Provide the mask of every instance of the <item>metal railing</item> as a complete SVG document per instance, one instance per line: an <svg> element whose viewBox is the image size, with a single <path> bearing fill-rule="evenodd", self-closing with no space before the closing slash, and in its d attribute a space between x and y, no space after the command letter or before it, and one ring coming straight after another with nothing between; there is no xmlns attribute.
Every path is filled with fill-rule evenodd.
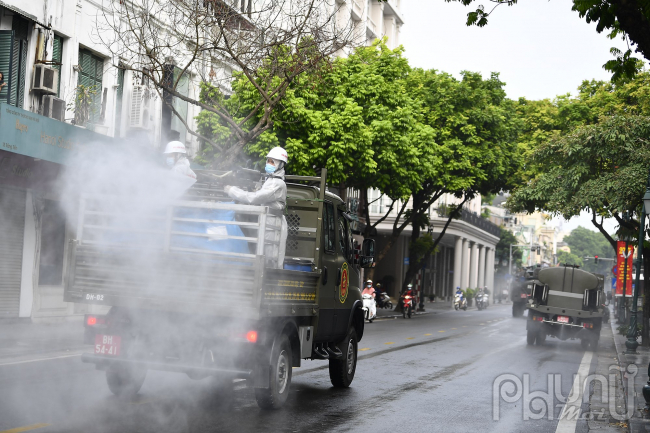
<svg viewBox="0 0 650 433"><path fill-rule="evenodd" d="M472 212L462 208L460 220L464 221L488 233L498 237L500 236L501 231L500 227L484 218ZM449 209L445 207L435 209L438 216L448 218L449 216Z"/></svg>

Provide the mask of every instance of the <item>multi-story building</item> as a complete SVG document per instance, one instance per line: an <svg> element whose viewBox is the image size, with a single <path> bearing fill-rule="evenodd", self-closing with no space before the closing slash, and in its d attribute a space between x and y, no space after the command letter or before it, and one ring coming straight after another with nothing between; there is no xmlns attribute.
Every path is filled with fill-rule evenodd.
<svg viewBox="0 0 650 433"><path fill-rule="evenodd" d="M473 289L486 286L491 290L494 289L495 247L499 240L500 231L499 227L480 216L481 205L480 196L465 204L460 219L453 219L447 228L436 251L416 277L416 287L420 288L423 295L435 294L438 300L447 301L451 300L456 287ZM401 285L409 266L409 246L411 238L411 227L407 226L374 273L375 281L382 282L392 296L396 296L401 289ZM458 199L450 195L445 195L429 208L429 225L423 234L429 232L435 239L440 235L448 219L448 206L458 203ZM370 209L371 222L380 218L388 212L390 201L374 190L369 193ZM391 234L399 206L395 206L384 221L377 225L378 251L386 243Z"/></svg>
<svg viewBox="0 0 650 433"><path fill-rule="evenodd" d="M64 257L75 229L73 218L60 207L62 191L56 184L69 161L69 155L99 142L132 140L136 145L158 149L172 138L186 143L190 157L200 151L198 139L187 131L187 127L194 129L199 108L178 98L170 98L172 106L182 119L165 103L145 77L131 70L107 48L111 28L98 23L99 18L111 15L107 5L91 0L6 0L0 4L0 72L2 76L0 91L0 255L0 317L51 317L83 314L88 307L63 302L63 284L66 274ZM338 8L341 24L350 21L366 42L386 34L393 45L397 43L402 21L395 0L387 3L334 0L322 3L323 7ZM198 99L200 79L196 76L182 74L171 59L165 71L173 81L179 80L176 90L191 99ZM227 94L234 67L226 58L213 59L209 69ZM252 0L215 0L245 21L250 14ZM87 115L75 118L80 96L84 99Z"/></svg>

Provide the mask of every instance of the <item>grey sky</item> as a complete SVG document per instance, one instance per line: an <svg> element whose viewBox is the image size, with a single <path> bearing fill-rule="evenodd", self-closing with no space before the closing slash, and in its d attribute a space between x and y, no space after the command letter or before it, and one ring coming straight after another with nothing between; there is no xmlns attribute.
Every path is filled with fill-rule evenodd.
<svg viewBox="0 0 650 433"><path fill-rule="evenodd" d="M462 70L481 72L486 79L491 72L499 72L508 96L514 100L522 96L531 99L545 99L568 93L575 95L578 85L585 79L609 80L610 74L601 67L604 63L613 58L609 51L614 45L622 50L626 49L626 43L619 39L609 40L604 33L598 34L594 23L588 24L571 10L572 2L567 0L523 0L515 6L499 6L489 19L489 24L482 28L465 26L467 13L473 10L456 2L448 3L443 0L401 0L405 24L402 28L400 43L405 47L405 54L411 65L428 69L434 68L458 76ZM563 222L561 230L570 231L579 225L595 231L588 213ZM612 233L615 229L616 221L606 221L606 229ZM492 5L488 0L477 0L477 4Z"/></svg>
<svg viewBox="0 0 650 433"><path fill-rule="evenodd" d="M515 99L523 96L529 99L539 99L550 98L570 92L574 95L578 85L585 79L609 80L610 74L601 67L604 63L612 58L609 50L613 45L622 49L627 46L621 39L609 40L604 33L598 34L594 23L588 24L571 10L572 2L567 0L523 0L515 6L499 6L489 19L489 24L482 28L465 26L466 14L474 9L456 2L448 3L443 0L401 0L405 23L401 32L401 43L406 49L406 56L412 66L437 69L457 75L463 70L480 72L487 78L491 72L499 72L509 97ZM492 5L488 0L477 0L477 4Z"/></svg>

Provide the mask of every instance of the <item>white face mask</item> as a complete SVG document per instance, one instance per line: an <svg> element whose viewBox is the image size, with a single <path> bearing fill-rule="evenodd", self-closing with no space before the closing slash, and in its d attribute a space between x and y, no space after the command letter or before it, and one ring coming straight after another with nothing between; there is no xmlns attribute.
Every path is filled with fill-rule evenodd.
<svg viewBox="0 0 650 433"><path fill-rule="evenodd" d="M171 167L174 166L175 162L175 158L173 157L167 157L166 160L166 164Z"/></svg>

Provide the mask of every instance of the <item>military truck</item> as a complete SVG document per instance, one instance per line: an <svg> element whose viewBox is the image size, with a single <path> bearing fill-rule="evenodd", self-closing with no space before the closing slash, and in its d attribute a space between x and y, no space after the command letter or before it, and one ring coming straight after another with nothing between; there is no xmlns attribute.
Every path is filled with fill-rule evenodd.
<svg viewBox="0 0 650 433"><path fill-rule="evenodd" d="M538 274L541 269L541 265L536 265L523 268L520 276L516 277L511 286L510 296L512 304L512 317L522 317L529 299L534 287L540 284L536 279Z"/></svg>
<svg viewBox="0 0 650 433"><path fill-rule="evenodd" d="M342 199L326 190L326 169L321 175L316 177L287 176L288 193L286 215L288 230L285 258L281 267L264 253L268 246L277 246L276 226L267 224L274 212L267 207L228 203L221 184L200 181L181 199L153 212L136 213L137 203L122 203L120 198L82 197L79 207L76 238L69 249L69 270L65 284L65 301L111 307L106 315L87 314L85 318L85 343L93 345L92 352L83 355L82 360L106 372L108 388L119 397L139 392L149 369L186 373L192 380L215 376L217 383L231 383L236 378L243 378L254 391L258 405L266 409L280 408L286 401L291 382L292 367L300 367L303 359L328 361L331 383L336 387L349 387L356 372L358 343L365 332L360 289L360 268L373 265L374 240L364 240L361 250L353 243L349 217ZM198 173L201 180L215 173Z"/></svg>
<svg viewBox="0 0 650 433"><path fill-rule="evenodd" d="M604 306L605 296L602 284L597 275L585 271L571 265L543 269L539 271L538 279L541 284L534 286L528 306L527 335L527 344L543 344L548 335L562 340L579 338L583 348L593 350L597 348L604 315Z"/></svg>

